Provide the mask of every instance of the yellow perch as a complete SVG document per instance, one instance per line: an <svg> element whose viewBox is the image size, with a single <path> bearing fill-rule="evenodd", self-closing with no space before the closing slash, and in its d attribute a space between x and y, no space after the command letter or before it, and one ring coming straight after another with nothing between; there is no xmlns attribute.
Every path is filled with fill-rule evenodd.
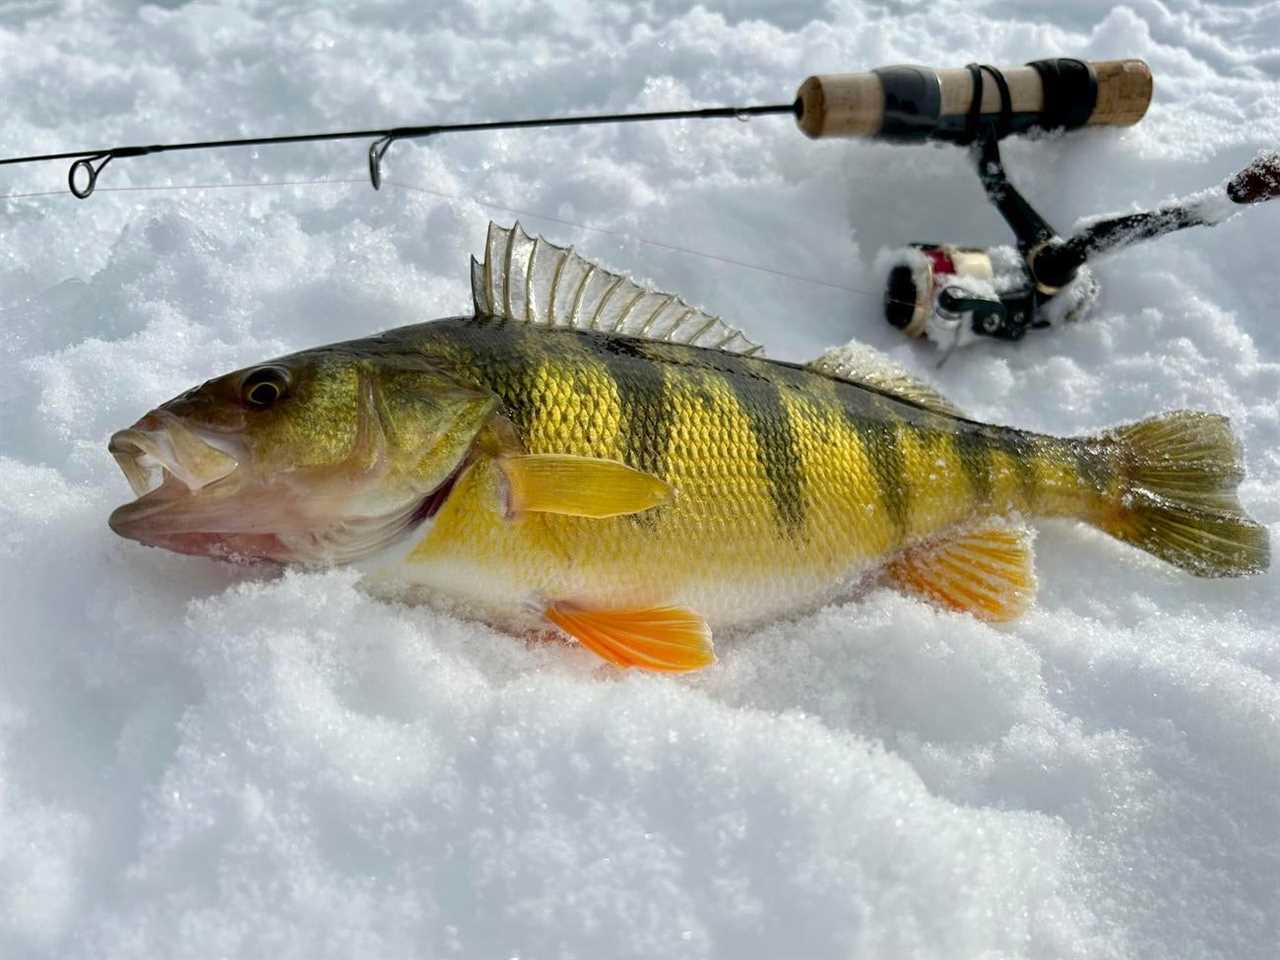
<svg viewBox="0 0 1280 960"><path fill-rule="evenodd" d="M110 526L122 536L185 553L316 566L357 561L374 587L446 602L515 631L551 622L608 661L659 670L692 670L713 661L711 629L760 622L828 602L874 568L904 588L988 620L1010 619L1031 601L1035 585L1028 536L1013 518L1032 515L1076 517L1198 576L1236 576L1267 569L1267 530L1246 517L1234 493L1242 475L1240 451L1224 417L1179 411L1081 438L1056 438L973 421L869 349L843 348L804 366L767 360L744 335L672 296L650 291L518 229L507 230L491 226L483 264L473 261L474 315L425 323L295 354L219 377L164 404L112 438L110 446L139 498L113 512Z"/></svg>

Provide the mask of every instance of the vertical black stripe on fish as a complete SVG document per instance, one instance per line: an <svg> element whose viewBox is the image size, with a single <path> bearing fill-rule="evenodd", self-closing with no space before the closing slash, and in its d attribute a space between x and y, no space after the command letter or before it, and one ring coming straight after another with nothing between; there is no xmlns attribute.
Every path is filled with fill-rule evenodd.
<svg viewBox="0 0 1280 960"><path fill-rule="evenodd" d="M667 479L667 458L674 432L674 404L670 396L662 364L655 362L646 355L644 342L625 338L601 337L590 340L593 355L602 362L616 388L620 413L619 442L623 461L633 468L663 479ZM632 522L649 526L656 524L661 508L630 515Z"/></svg>
<svg viewBox="0 0 1280 960"><path fill-rule="evenodd" d="M463 341L464 347L471 350L478 371L486 383L502 400L501 412L510 419L521 441L527 443L537 423L540 397L537 384L544 351L541 342L529 335L528 325L493 318L477 317L469 323Z"/></svg>
<svg viewBox="0 0 1280 960"><path fill-rule="evenodd" d="M1031 438L1021 433L1003 429L995 432L988 437L993 449L1000 451L1012 462L1016 471L1023 502L1023 509L1031 510L1034 506L1038 495L1035 467L1036 447Z"/></svg>
<svg viewBox="0 0 1280 960"><path fill-rule="evenodd" d="M900 540L906 537L911 494L906 475L906 459L898 442L896 426L885 420L865 420L846 412L876 477L876 486L887 513Z"/></svg>
<svg viewBox="0 0 1280 960"><path fill-rule="evenodd" d="M990 505L992 499L992 480L991 473L993 464L990 446L986 438L976 431L970 430L961 430L951 435L951 443L965 475L976 503L982 506Z"/></svg>
<svg viewBox="0 0 1280 960"><path fill-rule="evenodd" d="M1082 440L1075 439L1064 441L1074 458L1079 476L1094 492L1105 493L1109 488L1114 476L1113 460L1105 446L1095 444Z"/></svg>
<svg viewBox="0 0 1280 960"><path fill-rule="evenodd" d="M858 438L873 472L882 502L899 540L906 538L911 507L910 479L906 473L906 455L902 450L896 428L901 424L907 429L918 429L933 423L937 415L919 410L852 383L839 382L836 386L836 393L846 420Z"/></svg>
<svg viewBox="0 0 1280 960"><path fill-rule="evenodd" d="M803 538L806 518L803 470L799 447L780 391L789 387L770 378L762 362L731 354L724 354L714 360L714 367L730 388L751 429L755 441L758 463L763 471L780 530L786 538L796 540Z"/></svg>
<svg viewBox="0 0 1280 960"><path fill-rule="evenodd" d="M600 338L593 353L603 363L616 387L621 416L620 439L624 461L632 468L666 479L666 460L674 425L672 419L674 407L668 396L662 366L645 356L642 343L621 338Z"/></svg>

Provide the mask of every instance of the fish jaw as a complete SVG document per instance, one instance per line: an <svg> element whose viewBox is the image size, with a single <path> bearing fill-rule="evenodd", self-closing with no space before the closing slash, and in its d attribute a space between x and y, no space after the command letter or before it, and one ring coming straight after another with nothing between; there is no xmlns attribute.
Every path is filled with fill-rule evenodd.
<svg viewBox="0 0 1280 960"><path fill-rule="evenodd" d="M249 562L287 559L287 547L272 527L280 525L280 497L265 497L253 490L240 466L246 455L234 435L222 435L185 425L179 417L160 409L112 436L107 446L138 498L113 510L108 522L112 530L122 537L175 552Z"/></svg>
<svg viewBox="0 0 1280 960"><path fill-rule="evenodd" d="M160 486L113 511L107 523L116 534L143 544L189 555L207 556L239 562L286 562L292 558L286 544L272 527L280 527L279 516L271 517L273 503L267 498L246 496L233 485L211 496L206 487L203 494L189 488L175 475L166 471Z"/></svg>
<svg viewBox="0 0 1280 960"><path fill-rule="evenodd" d="M144 545L164 549L174 553L225 560L232 563L247 565L268 565L288 562L290 552L287 544L274 534L187 533L143 535L133 538Z"/></svg>

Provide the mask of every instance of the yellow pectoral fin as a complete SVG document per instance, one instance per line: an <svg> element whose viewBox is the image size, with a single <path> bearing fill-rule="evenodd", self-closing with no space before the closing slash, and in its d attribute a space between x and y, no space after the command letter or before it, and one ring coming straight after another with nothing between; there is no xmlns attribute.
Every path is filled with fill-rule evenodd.
<svg viewBox="0 0 1280 960"><path fill-rule="evenodd" d="M696 670L715 662L710 630L701 617L689 611L670 607L646 609L584 610L571 604L557 603L545 610L546 617L598 656L620 667L637 667L654 671L681 672Z"/></svg>
<svg viewBox="0 0 1280 960"><path fill-rule="evenodd" d="M513 514L526 511L551 513L598 519L642 512L664 503L671 496L671 488L657 477L631 468L618 461L569 455L523 455L500 458L497 462L507 481L509 492L509 512Z"/></svg>
<svg viewBox="0 0 1280 960"><path fill-rule="evenodd" d="M888 564L887 575L899 587L925 596L950 608L969 612L977 618L992 621L1006 621L1018 617L1032 601L1036 589L1029 530L1000 526L967 530L955 536L909 549Z"/></svg>

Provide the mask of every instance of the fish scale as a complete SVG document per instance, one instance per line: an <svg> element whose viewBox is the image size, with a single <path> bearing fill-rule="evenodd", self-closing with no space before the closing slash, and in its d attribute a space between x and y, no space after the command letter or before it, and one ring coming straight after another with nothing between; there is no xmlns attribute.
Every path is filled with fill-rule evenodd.
<svg viewBox="0 0 1280 960"><path fill-rule="evenodd" d="M498 394L530 453L614 458L658 476L676 491L673 501L649 511L649 522L540 516L511 520L479 507L493 489L480 475L454 493L429 535L409 558L434 576L440 569L453 590L452 561L466 556L468 569L505 570L513 592L499 603L487 585L471 601L501 606L512 616L538 598L569 597L579 602L686 603L721 624L754 620L827 599L887 552L974 515L981 503L974 491L994 488L987 427L943 417L810 371L770 363L728 364L714 350L571 330L547 330L533 353L513 323L469 318L427 324L417 349L447 357L470 354L481 385ZM953 451L945 470L903 455L906 444ZM588 557L587 562L556 563L556 556Z"/></svg>

